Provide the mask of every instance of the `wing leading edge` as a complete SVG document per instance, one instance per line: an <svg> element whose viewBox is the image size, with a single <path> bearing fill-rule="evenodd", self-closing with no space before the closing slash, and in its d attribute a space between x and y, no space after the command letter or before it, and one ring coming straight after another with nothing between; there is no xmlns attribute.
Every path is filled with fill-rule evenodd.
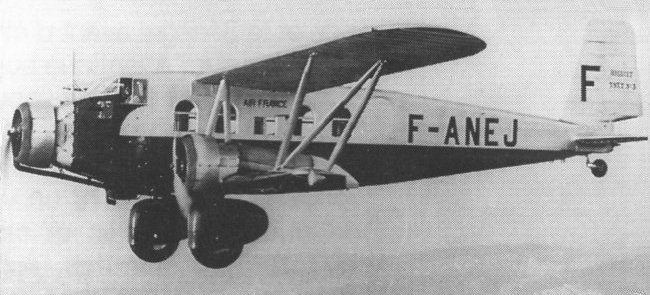
<svg viewBox="0 0 650 295"><path fill-rule="evenodd" d="M474 36L461 32L448 29L425 27L404 27L370 31L330 41L308 48L281 55L213 74L196 80L205 84L218 84L225 74L230 85L261 90L284 92L294 92L299 82L303 69L308 57L312 52L317 54L314 67L307 90L309 92L316 91L345 84L358 80L360 76L378 60L387 60L382 73L390 74L471 56L483 50L487 46L484 41Z"/></svg>

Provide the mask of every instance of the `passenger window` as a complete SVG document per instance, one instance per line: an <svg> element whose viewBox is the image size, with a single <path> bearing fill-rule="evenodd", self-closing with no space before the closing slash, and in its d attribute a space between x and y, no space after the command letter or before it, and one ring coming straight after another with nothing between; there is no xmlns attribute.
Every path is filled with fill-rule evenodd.
<svg viewBox="0 0 650 295"><path fill-rule="evenodd" d="M300 110L298 119L298 123L294 131L294 135L301 136L303 133L308 134L312 130L315 120L314 114L308 106L303 105Z"/></svg>
<svg viewBox="0 0 650 295"><path fill-rule="evenodd" d="M254 117L254 134L259 135L265 134L264 133L264 126L265 118L263 117Z"/></svg>
<svg viewBox="0 0 650 295"><path fill-rule="evenodd" d="M230 113L230 122L231 134L233 134L237 133L238 129L237 113L237 109L231 104L229 109ZM223 110L222 104L219 104L217 121L216 123L215 132L218 133L224 133Z"/></svg>
<svg viewBox="0 0 650 295"><path fill-rule="evenodd" d="M186 132L196 132L198 127L198 115L196 106L190 101L185 100L178 103L175 109L175 122L174 127L175 131Z"/></svg>
<svg viewBox="0 0 650 295"><path fill-rule="evenodd" d="M254 120L254 134L259 135L275 135L277 132L277 121L276 117L255 117Z"/></svg>
<svg viewBox="0 0 650 295"><path fill-rule="evenodd" d="M265 134L268 135L273 135L277 134L277 117L268 117L266 118L265 119Z"/></svg>
<svg viewBox="0 0 650 295"><path fill-rule="evenodd" d="M334 137L340 137L347 124L351 115L348 109L341 107L343 108L340 108L335 112L334 117L332 120L332 136Z"/></svg>

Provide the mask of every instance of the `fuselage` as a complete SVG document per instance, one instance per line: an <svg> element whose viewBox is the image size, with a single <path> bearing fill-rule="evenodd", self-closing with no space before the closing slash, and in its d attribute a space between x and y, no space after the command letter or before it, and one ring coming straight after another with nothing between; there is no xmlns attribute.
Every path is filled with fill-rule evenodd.
<svg viewBox="0 0 650 295"><path fill-rule="evenodd" d="M575 155L571 138L582 126L546 118L395 92L376 90L337 163L335 170L348 176L348 187L382 184L561 159ZM67 135L64 140L60 134L57 144L57 164L74 172L93 177L111 185L128 185L139 194L165 194L171 192L171 184L174 138L205 130L217 87L195 83L193 74L138 74L129 78L146 80L146 101L133 104L122 101L119 92L91 96L61 105L57 115L58 133ZM231 137L234 142L276 151L286 128L293 97L292 93L270 92L231 86ZM293 141L295 146L348 91L348 87L337 87L307 94ZM321 168L327 160L347 121L355 111L360 98L354 98L343 110L338 110L335 118L303 153L315 157L314 168ZM217 138L223 138L223 123L210 132Z"/></svg>

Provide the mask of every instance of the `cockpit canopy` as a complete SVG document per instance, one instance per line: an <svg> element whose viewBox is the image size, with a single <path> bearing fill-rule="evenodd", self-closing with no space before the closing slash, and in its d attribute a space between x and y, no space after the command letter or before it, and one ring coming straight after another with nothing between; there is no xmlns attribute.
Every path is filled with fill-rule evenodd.
<svg viewBox="0 0 650 295"><path fill-rule="evenodd" d="M128 77L110 77L101 79L96 82L86 90L86 96L91 97L111 95L119 94L123 98L122 103L125 104L136 104L141 105L147 103L147 80L145 79Z"/></svg>

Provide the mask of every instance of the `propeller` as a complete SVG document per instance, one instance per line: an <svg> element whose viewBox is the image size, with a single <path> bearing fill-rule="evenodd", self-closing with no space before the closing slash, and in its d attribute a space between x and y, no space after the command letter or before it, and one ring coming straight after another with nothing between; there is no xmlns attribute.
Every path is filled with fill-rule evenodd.
<svg viewBox="0 0 650 295"><path fill-rule="evenodd" d="M173 172L173 186L176 198L176 200L181 211L186 218L190 215L192 203L192 199L190 194L187 188L180 177L177 173Z"/></svg>
<svg viewBox="0 0 650 295"><path fill-rule="evenodd" d="M13 165L11 157L11 135L15 132L12 128L6 132L7 133L3 132L2 139L2 147L3 151L2 158L2 174L0 177L4 180L7 176L9 170L8 166ZM0 130L5 131L5 122L3 121L1 125Z"/></svg>
<svg viewBox="0 0 650 295"><path fill-rule="evenodd" d="M179 155L178 153L177 146L182 144L180 140L174 139L172 147L172 153L173 157L171 170L173 178L173 189L178 206L180 210L184 217L189 218L191 211L192 202L192 198L189 191L184 182L181 178L179 174L180 167L185 165L178 161L178 157L182 157L185 155Z"/></svg>

